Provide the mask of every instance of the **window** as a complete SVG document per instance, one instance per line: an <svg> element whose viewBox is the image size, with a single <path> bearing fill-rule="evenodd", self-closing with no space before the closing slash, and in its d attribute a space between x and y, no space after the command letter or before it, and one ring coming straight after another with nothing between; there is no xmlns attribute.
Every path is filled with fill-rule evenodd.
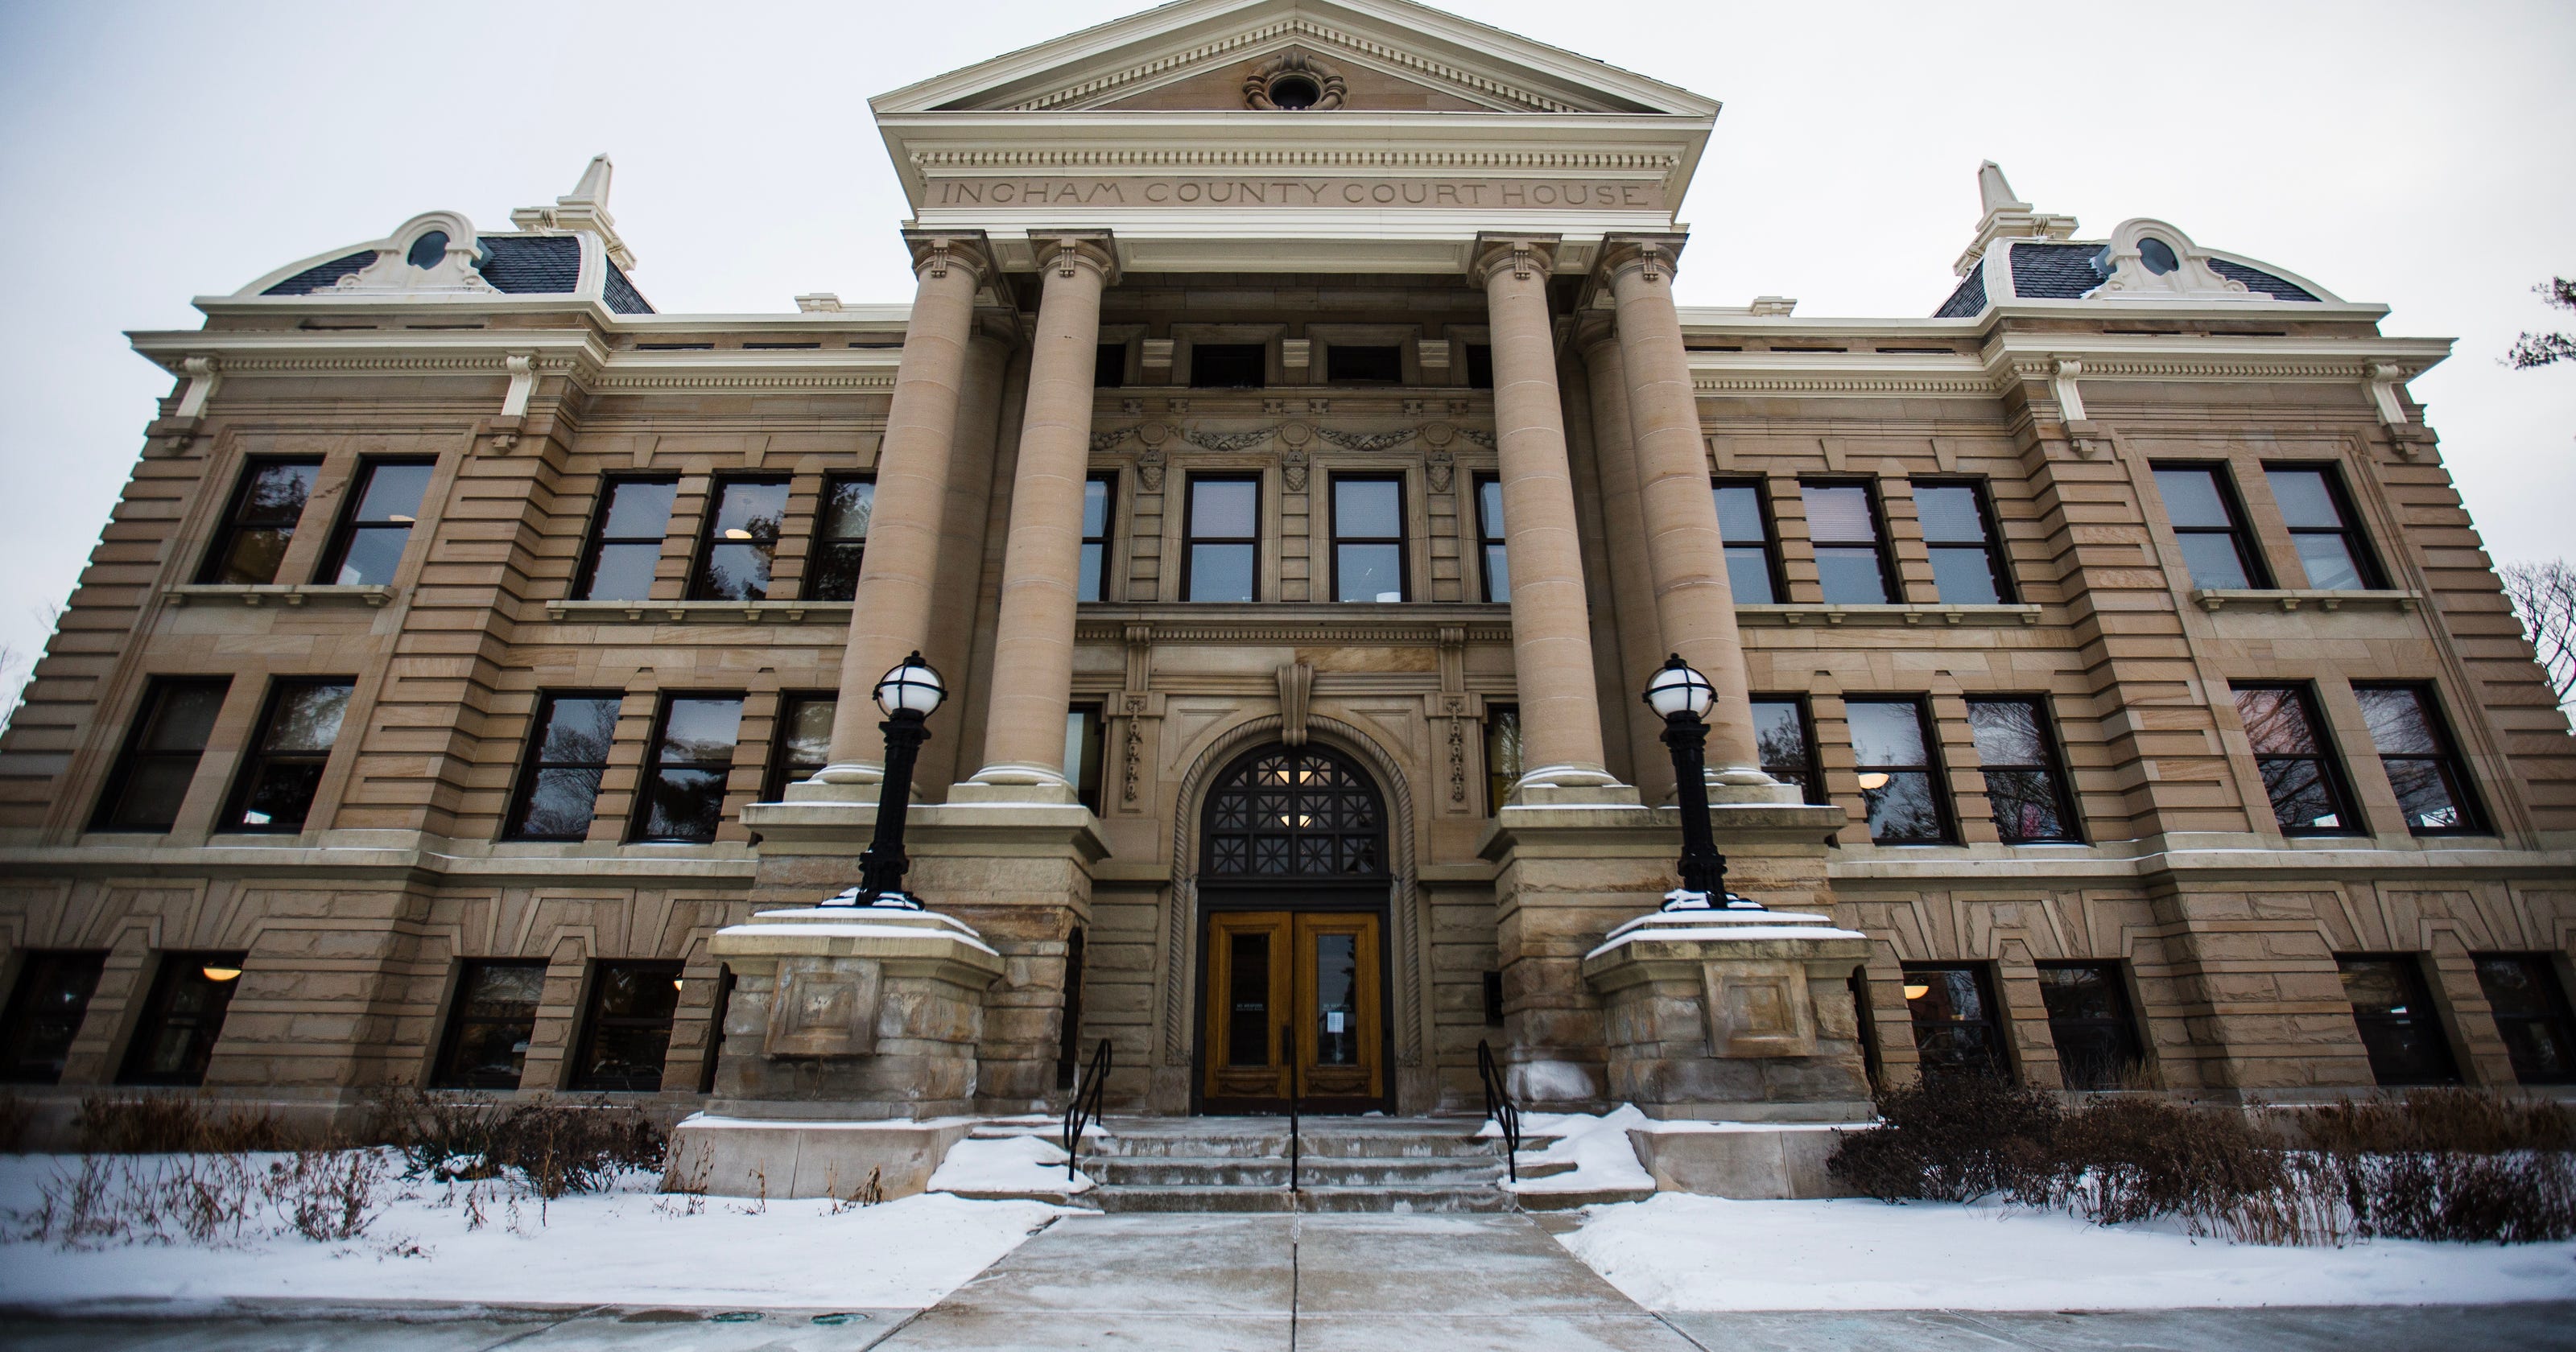
<svg viewBox="0 0 2576 1352"><path fill-rule="evenodd" d="M341 725L355 684L347 680L280 681L273 691L252 750L240 774L231 801L216 829L224 831L298 832L303 829Z"/></svg>
<svg viewBox="0 0 2576 1352"><path fill-rule="evenodd" d="M202 566L197 581L209 584L273 584L322 464L318 459L290 460L255 460L248 462L227 509L219 533Z"/></svg>
<svg viewBox="0 0 2576 1352"><path fill-rule="evenodd" d="M1999 837L2005 844L2080 843L2076 818L2045 714L2039 699L1971 699L1967 704L1972 739L1982 764L1985 785Z"/></svg>
<svg viewBox="0 0 2576 1352"><path fill-rule="evenodd" d="M1190 356L1192 386L1206 388L1263 388L1266 384L1266 344L1192 344Z"/></svg>
<svg viewBox="0 0 2576 1352"><path fill-rule="evenodd" d="M869 477L845 477L827 481L813 548L807 567L806 597L814 600L845 601L854 599L870 527L875 482Z"/></svg>
<svg viewBox="0 0 2576 1352"><path fill-rule="evenodd" d="M2418 961L2413 955L2367 956L2338 956L2341 979L2377 1082L2384 1087L2457 1083L2459 1078L2452 1050L2442 1030Z"/></svg>
<svg viewBox="0 0 2576 1352"><path fill-rule="evenodd" d="M1104 717L1099 706L1077 705L1068 708L1063 765L1064 774L1075 786L1078 801L1096 814L1102 811L1101 798L1104 752Z"/></svg>
<svg viewBox="0 0 2576 1352"><path fill-rule="evenodd" d="M2418 835L2469 833L2483 829L2483 820L2469 786L2469 778L2438 713L2431 690L2422 686L2355 686L2354 691L2374 745L2379 754L2409 830Z"/></svg>
<svg viewBox="0 0 2576 1352"><path fill-rule="evenodd" d="M1847 710L1858 782L1861 787L1872 841L1878 844L1944 843L1949 839L1945 809L1936 783L1930 748L1931 739L1921 703L1917 700L1849 700Z"/></svg>
<svg viewBox="0 0 2576 1352"><path fill-rule="evenodd" d="M2242 523L2244 518L2231 486L2220 469L2209 466L2158 466L2153 469L2154 480L2186 564L2191 587L2202 589L2245 589L2269 585L2258 554Z"/></svg>
<svg viewBox="0 0 2576 1352"><path fill-rule="evenodd" d="M432 1088L516 1090L520 1085L545 982L546 965L543 961L469 960L463 963L454 1000L432 1079Z"/></svg>
<svg viewBox="0 0 2576 1352"><path fill-rule="evenodd" d="M195 1086L202 1083L230 1003L238 986L245 955L238 952L165 952L125 1059L119 1083L140 1085Z"/></svg>
<svg viewBox="0 0 2576 1352"><path fill-rule="evenodd" d="M699 560L689 594L692 599L759 601L769 597L772 566L789 486L786 479L718 480L708 507Z"/></svg>
<svg viewBox="0 0 2576 1352"><path fill-rule="evenodd" d="M600 962L594 969L584 1021L584 1032L568 1087L581 1091L659 1091L679 995L683 987L682 965L674 961L647 962Z"/></svg>
<svg viewBox="0 0 2576 1352"><path fill-rule="evenodd" d="M2143 1060L2120 963L2047 962L2038 964L2039 983L2059 1061L2063 1083L2068 1089L2103 1090L2123 1088Z"/></svg>
<svg viewBox="0 0 2576 1352"><path fill-rule="evenodd" d="M1465 382L1468 388L1487 390L1494 389L1494 372L1491 346L1484 344L1467 344L1464 348Z"/></svg>
<svg viewBox="0 0 2576 1352"><path fill-rule="evenodd" d="M229 687L225 678L195 679L154 678L145 694L133 728L112 772L92 823L92 830L163 832L172 829Z"/></svg>
<svg viewBox="0 0 2576 1352"><path fill-rule="evenodd" d="M1084 487L1080 568L1076 601L1098 602L1106 599L1105 586L1111 536L1115 482L1112 476L1096 475L1086 480Z"/></svg>
<svg viewBox="0 0 2576 1352"><path fill-rule="evenodd" d="M1917 483L1913 486L1915 503L1933 571L1937 598L1943 604L2001 604L2015 597L1990 510L1978 485L1964 483Z"/></svg>
<svg viewBox="0 0 2576 1352"><path fill-rule="evenodd" d="M2517 1079L2524 1084L2576 1084L2576 1019L2571 1019L2568 1002L2553 966L2555 959L2549 954L2485 954L2474 957L2478 978L2510 1057Z"/></svg>
<svg viewBox="0 0 2576 1352"><path fill-rule="evenodd" d="M711 1005L705 1052L702 1060L698 1088L699 1094L712 1094L715 1090L730 1003L737 984L736 973L729 967L722 967L720 971Z"/></svg>
<svg viewBox="0 0 2576 1352"><path fill-rule="evenodd" d="M4 1016L0 1014L0 1082L49 1085L58 1083L65 1069L69 1047L77 1035L104 965L105 953L34 950L25 955Z"/></svg>
<svg viewBox="0 0 2576 1352"><path fill-rule="evenodd" d="M762 802L783 802L786 786L809 779L830 762L829 751L837 705L836 695L824 693L781 696L770 776Z"/></svg>
<svg viewBox="0 0 2576 1352"><path fill-rule="evenodd" d="M1401 346L1349 346L1334 344L1327 347L1327 378L1329 383L1401 383L1403 376Z"/></svg>
<svg viewBox="0 0 2576 1352"><path fill-rule="evenodd" d="M2180 265L2174 249L2163 240L2150 236L2140 238L2139 247L2141 262L2150 273L2157 275L2169 274L2178 269Z"/></svg>
<svg viewBox="0 0 2576 1352"><path fill-rule="evenodd" d="M2246 686L2234 688L2235 702L2280 829L2286 834L2347 834L2357 829L2346 824L2348 799L2321 735L2313 704L2305 688L2293 686Z"/></svg>
<svg viewBox="0 0 2576 1352"><path fill-rule="evenodd" d="M2339 477L2331 467L2266 466L2267 479L2311 588L2321 590L2365 590L2381 585L2377 569L2361 534L2351 524L2355 517Z"/></svg>
<svg viewBox="0 0 2576 1352"><path fill-rule="evenodd" d="M1718 482L1712 487L1733 600L1737 605L1777 603L1782 597L1773 534L1762 485L1758 482Z"/></svg>
<svg viewBox="0 0 2576 1352"><path fill-rule="evenodd" d="M588 832L611 748L622 697L614 693L552 694L541 699L532 727L526 767L507 829L508 838L531 840L582 840Z"/></svg>
<svg viewBox="0 0 2576 1352"><path fill-rule="evenodd" d="M1335 476L1332 521L1336 600L1343 602L1400 602L1407 599L1402 482L1392 478Z"/></svg>
<svg viewBox="0 0 2576 1352"><path fill-rule="evenodd" d="M574 589L574 600L648 600L667 532L677 484L674 478L608 480L603 485L600 510L591 545Z"/></svg>
<svg viewBox="0 0 2576 1352"><path fill-rule="evenodd" d="M1863 484L1803 484L1802 489L1818 569L1822 600L1829 604L1885 604L1894 595L1871 490Z"/></svg>
<svg viewBox="0 0 2576 1352"><path fill-rule="evenodd" d="M1098 343L1096 350L1094 384L1096 388L1117 388L1125 384L1127 344L1121 343Z"/></svg>
<svg viewBox="0 0 2576 1352"><path fill-rule="evenodd" d="M1509 704L1488 704L1483 728L1485 761L1488 784L1488 815L1492 815L1507 802L1509 794L1523 774L1522 733L1517 707Z"/></svg>
<svg viewBox="0 0 2576 1352"><path fill-rule="evenodd" d="M727 696L675 696L667 697L643 777L643 792L633 838L638 841L707 843L716 836L740 730L742 698Z"/></svg>
<svg viewBox="0 0 2576 1352"><path fill-rule="evenodd" d="M352 504L327 561L316 576L337 585L390 585L403 556L434 469L432 461L370 461L363 466L350 499Z"/></svg>
<svg viewBox="0 0 2576 1352"><path fill-rule="evenodd" d="M1492 476L1477 476L1474 480L1475 498L1474 525L1477 535L1479 559L1485 599L1493 603L1507 603L1511 599L1503 511L1503 495L1499 479Z"/></svg>
<svg viewBox="0 0 2576 1352"><path fill-rule="evenodd" d="M1775 781L1800 787L1805 802L1818 802L1819 779L1815 766L1805 702L1795 697L1755 696L1749 704L1762 769Z"/></svg>
<svg viewBox="0 0 2576 1352"><path fill-rule="evenodd" d="M1248 478L1192 478L1185 531L1188 546L1184 560L1184 598L1194 602L1249 602L1256 599L1256 553L1259 534L1259 481Z"/></svg>
<svg viewBox="0 0 2576 1352"><path fill-rule="evenodd" d="M1903 964L1903 985L1923 1074L1929 1077L1945 1074L1970 1073L2006 1077L2008 1072L1991 984L1984 964Z"/></svg>

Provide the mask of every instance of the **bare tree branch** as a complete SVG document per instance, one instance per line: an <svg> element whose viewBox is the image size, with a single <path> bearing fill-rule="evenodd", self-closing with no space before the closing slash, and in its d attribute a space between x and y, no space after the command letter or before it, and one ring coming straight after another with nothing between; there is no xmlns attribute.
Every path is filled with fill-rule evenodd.
<svg viewBox="0 0 2576 1352"><path fill-rule="evenodd" d="M2539 333L2523 332L2508 353L2507 360L2515 369L2527 369L2549 365L2562 360L2576 360L2576 338L2564 333ZM2532 288L2551 306L2576 311L2576 281L2565 277L2553 277L2549 282Z"/></svg>
<svg viewBox="0 0 2576 1352"><path fill-rule="evenodd" d="M2576 702L2576 572L2563 559L2540 563L2515 563L2500 569L2506 595L2534 647L2536 656L2562 708Z"/></svg>

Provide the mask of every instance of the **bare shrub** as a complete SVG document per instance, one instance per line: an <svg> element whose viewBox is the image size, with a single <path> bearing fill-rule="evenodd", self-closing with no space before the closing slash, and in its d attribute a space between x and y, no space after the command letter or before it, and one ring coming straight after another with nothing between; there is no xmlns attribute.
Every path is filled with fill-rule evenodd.
<svg viewBox="0 0 2576 1352"><path fill-rule="evenodd" d="M21 1153L35 1117L35 1106L17 1095L0 1095L0 1153Z"/></svg>
<svg viewBox="0 0 2576 1352"><path fill-rule="evenodd" d="M549 1201L567 1194L605 1190L627 1169L661 1169L668 1143L660 1126L638 1109L597 1101L572 1102L541 1096L509 1104L474 1095L435 1095L404 1091L381 1098L373 1110L369 1134L400 1151L407 1161L407 1175L440 1181L494 1179L513 1172L540 1198Z"/></svg>
<svg viewBox="0 0 2576 1352"><path fill-rule="evenodd" d="M1998 1193L2047 1192L2056 1131L2064 1113L2053 1095L1982 1074L1936 1075L1880 1094L1876 1103L1884 1126L1843 1135L1827 1166L1830 1173L1871 1196L1890 1201L1909 1199L1967 1202Z"/></svg>
<svg viewBox="0 0 2576 1352"><path fill-rule="evenodd" d="M2172 1215L2205 1225L2216 1223L2245 1196L2278 1190L2289 1183L2275 1139L2258 1133L2239 1115L2205 1112L2160 1099L2123 1097L2092 1100L2065 1114L2054 1137L2049 1187L2021 1198L2035 1203L2062 1205L2102 1224L2117 1224Z"/></svg>
<svg viewBox="0 0 2576 1352"><path fill-rule="evenodd" d="M391 1159L382 1151L355 1151L301 1151L262 1163L247 1152L92 1155L40 1185L40 1204L22 1217L25 1238L84 1248L147 1242L227 1246L291 1234L326 1243L360 1239L382 1214Z"/></svg>
<svg viewBox="0 0 2576 1352"><path fill-rule="evenodd" d="M136 1154L218 1153L289 1150L325 1144L293 1131L271 1112L226 1103L206 1095L96 1095L84 1096L74 1122L82 1153Z"/></svg>
<svg viewBox="0 0 2576 1352"><path fill-rule="evenodd" d="M2520 1151L2562 1151L2576 1149L2576 1114L2557 1102L2509 1098L2494 1091L2448 1087L2414 1089L2322 1106L2285 1110L2279 1115L2304 1144L2331 1154L2443 1151L2485 1154Z"/></svg>

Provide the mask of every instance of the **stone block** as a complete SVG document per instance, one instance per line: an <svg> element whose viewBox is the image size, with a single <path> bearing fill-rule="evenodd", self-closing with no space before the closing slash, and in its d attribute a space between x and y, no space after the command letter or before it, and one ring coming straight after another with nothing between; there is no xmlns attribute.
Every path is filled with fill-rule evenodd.
<svg viewBox="0 0 2576 1352"><path fill-rule="evenodd" d="M1740 1200L1777 1200L1853 1196L1859 1194L1831 1176L1826 1167L1842 1133L1836 1128L1801 1124L1763 1125L1728 1123L1705 1129L1641 1128L1628 1132L1638 1159L1662 1189Z"/></svg>
<svg viewBox="0 0 2576 1352"><path fill-rule="evenodd" d="M856 1195L873 1176L884 1199L920 1194L950 1148L972 1129L968 1121L792 1123L701 1117L682 1123L674 1132L662 1191L737 1197L801 1198Z"/></svg>

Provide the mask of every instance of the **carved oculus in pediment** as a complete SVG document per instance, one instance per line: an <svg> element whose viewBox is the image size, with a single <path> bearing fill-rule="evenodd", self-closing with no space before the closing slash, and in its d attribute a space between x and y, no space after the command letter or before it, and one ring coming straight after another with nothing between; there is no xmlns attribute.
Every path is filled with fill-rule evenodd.
<svg viewBox="0 0 2576 1352"><path fill-rule="evenodd" d="M1301 51L1290 51L1257 66L1245 79L1244 96L1248 108L1266 111L1324 111L1342 107L1347 95L1347 81L1339 71Z"/></svg>

